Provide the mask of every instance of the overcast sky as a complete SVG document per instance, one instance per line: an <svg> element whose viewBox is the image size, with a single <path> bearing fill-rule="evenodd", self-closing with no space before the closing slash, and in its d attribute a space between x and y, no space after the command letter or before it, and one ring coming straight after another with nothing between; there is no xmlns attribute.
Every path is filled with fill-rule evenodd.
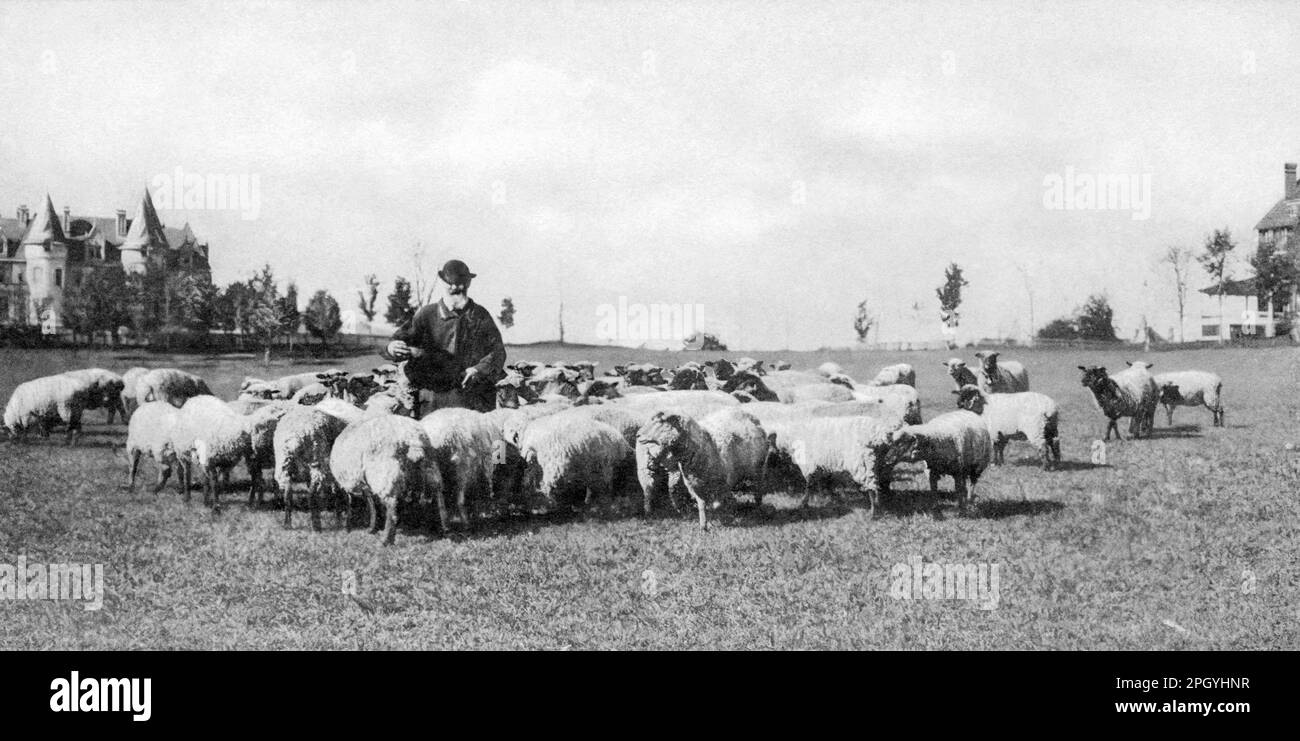
<svg viewBox="0 0 1300 741"><path fill-rule="evenodd" d="M135 206L145 186L174 173L258 176L260 205L254 220L237 210L159 209L168 226L190 225L211 244L214 279L225 284L266 261L306 292L326 287L349 309L365 273L377 272L386 295L396 274L412 275L414 244L424 243L428 270L454 255L480 274L471 293L494 310L509 295L519 311L508 341L553 338L561 298L570 341L597 341L600 304L701 303L705 322L736 349L850 345L854 307L865 297L881 316L881 340L940 338L935 291L950 260L968 271L961 336L1024 335L1030 327L1024 269L1032 281L1036 324L1070 311L1094 291L1110 294L1121 331L1131 336L1143 311L1162 334L1172 323L1173 293L1151 267L1165 244L1199 245L1213 227L1231 226L1247 254L1254 246L1253 225L1282 194L1282 162L1299 159L1300 6L1293 2L940 3L468 2L202 3L3 3L0 16L0 212L52 195L57 208L104 215ZM1075 174L1150 177L1149 219L1138 208L1048 209L1045 178Z"/></svg>

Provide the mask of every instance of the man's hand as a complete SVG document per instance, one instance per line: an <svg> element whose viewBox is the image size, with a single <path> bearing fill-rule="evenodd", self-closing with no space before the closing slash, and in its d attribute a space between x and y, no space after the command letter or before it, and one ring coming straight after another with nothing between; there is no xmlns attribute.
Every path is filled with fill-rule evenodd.
<svg viewBox="0 0 1300 741"><path fill-rule="evenodd" d="M467 388L474 379L480 375L480 371L477 367L471 366L465 370L464 376L461 384L462 388Z"/></svg>
<svg viewBox="0 0 1300 741"><path fill-rule="evenodd" d="M397 361L405 360L411 356L411 348L404 341L398 340L393 340L387 346L387 354Z"/></svg>

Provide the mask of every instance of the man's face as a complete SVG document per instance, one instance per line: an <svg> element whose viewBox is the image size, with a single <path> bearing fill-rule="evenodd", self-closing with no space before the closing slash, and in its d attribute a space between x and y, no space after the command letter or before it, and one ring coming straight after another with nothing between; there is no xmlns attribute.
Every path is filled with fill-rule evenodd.
<svg viewBox="0 0 1300 741"><path fill-rule="evenodd" d="M450 295L457 296L461 296L466 294L471 283L472 279L467 277L455 279L455 282L448 282L448 290Z"/></svg>

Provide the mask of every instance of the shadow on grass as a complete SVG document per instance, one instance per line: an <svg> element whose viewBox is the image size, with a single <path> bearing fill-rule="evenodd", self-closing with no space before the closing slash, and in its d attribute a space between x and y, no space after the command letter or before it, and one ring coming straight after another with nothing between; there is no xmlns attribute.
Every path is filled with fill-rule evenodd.
<svg viewBox="0 0 1300 741"><path fill-rule="evenodd" d="M1197 438L1202 437L1202 429L1200 425L1194 424L1177 424L1172 426L1152 428L1151 439L1174 438Z"/></svg>
<svg viewBox="0 0 1300 741"><path fill-rule="evenodd" d="M1063 473L1079 471L1086 471L1110 468L1107 466L1094 464L1085 460L1068 460L1064 459L1053 464L1053 470L1043 472L1049 474L1060 472ZM1035 458L1019 458L1014 460L1010 460L1005 464L1019 468L1042 468L1041 459Z"/></svg>

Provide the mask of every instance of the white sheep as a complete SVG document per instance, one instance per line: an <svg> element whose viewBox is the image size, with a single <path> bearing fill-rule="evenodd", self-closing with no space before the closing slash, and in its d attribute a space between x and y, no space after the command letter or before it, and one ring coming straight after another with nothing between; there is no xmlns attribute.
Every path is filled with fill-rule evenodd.
<svg viewBox="0 0 1300 741"><path fill-rule="evenodd" d="M814 488L820 481L827 481L833 486L839 483L849 483L869 494L873 515L882 495L888 495L890 488L890 471L884 453L889 448L889 433L898 428L898 423L864 416L796 418L764 425L775 451L790 461L799 471L805 486L801 506L807 506Z"/></svg>
<svg viewBox="0 0 1300 741"><path fill-rule="evenodd" d="M1107 442L1113 429L1117 438L1121 439L1117 424L1118 417L1131 417L1130 435L1136 438L1145 435L1150 435L1154 425L1154 416L1159 403L1160 391L1146 363L1139 363L1111 376L1103 366L1077 366L1083 372L1081 384L1090 390L1096 407L1109 419L1104 438Z"/></svg>
<svg viewBox="0 0 1300 741"><path fill-rule="evenodd" d="M288 410L275 426L272 441L274 479L284 499L283 527L291 529L294 506L293 483L306 482L311 524L314 531L320 532L320 496L323 491L337 496L337 486L330 470L330 457L334 442L347 426L371 417L379 417L390 413L381 400L394 398L385 394L371 396L365 409L340 399L327 398L312 406L289 404ZM341 527L344 515L341 498L334 495L336 524Z"/></svg>
<svg viewBox="0 0 1300 741"><path fill-rule="evenodd" d="M331 474L350 500L354 497L364 497L368 503L370 532L379 532L377 509L381 504L385 512L382 543L391 546L395 539L400 502L412 498L427 501L431 497L436 505L441 532L448 533L446 506L441 475L434 450L420 423L410 417L386 414L367 418L355 424L348 425L334 441L329 460Z"/></svg>
<svg viewBox="0 0 1300 741"><path fill-rule="evenodd" d="M882 368L873 379L863 385L872 386L884 386L900 384L915 387L916 383L915 369L908 363L899 363Z"/></svg>
<svg viewBox="0 0 1300 741"><path fill-rule="evenodd" d="M852 391L852 400L863 403L862 413L882 418L896 419L905 424L919 424L922 420L920 396L916 389L910 385L897 384L877 387L868 386L860 387Z"/></svg>
<svg viewBox="0 0 1300 741"><path fill-rule="evenodd" d="M196 375L174 368L151 369L136 381L137 403L141 405L150 401L165 401L179 408L189 399L196 396L212 394L204 379Z"/></svg>
<svg viewBox="0 0 1300 741"><path fill-rule="evenodd" d="M132 367L122 374L123 386L120 397L122 406L128 417L138 405L137 386L139 381L150 369L143 367Z"/></svg>
<svg viewBox="0 0 1300 741"><path fill-rule="evenodd" d="M1013 393L1030 391L1028 372L1019 361L998 361L999 353L995 351L982 351L975 354L982 363L978 373L978 386L986 393Z"/></svg>
<svg viewBox="0 0 1300 741"><path fill-rule="evenodd" d="M181 422L178 426L187 428L187 436L193 434L193 461L205 473L204 504L210 504L215 512L221 511L221 491L228 482L230 470L241 461L245 463L250 477L250 501L260 493L262 483L257 459L252 448L253 416L237 414L227 403L208 395L198 395L187 400L180 410Z"/></svg>
<svg viewBox="0 0 1300 741"><path fill-rule="evenodd" d="M1168 425L1172 426L1173 409L1177 406L1204 406L1212 412L1212 425L1218 427L1224 426L1224 410L1222 402L1222 380L1218 375L1210 372L1194 370L1163 373L1155 375L1154 379L1160 392L1160 401L1166 411Z"/></svg>
<svg viewBox="0 0 1300 741"><path fill-rule="evenodd" d="M975 487L981 475L991 462L992 442L986 423L980 416L965 410L943 413L925 424L903 426L889 435L888 461L892 463L902 461L927 463L931 492L938 492L938 478L945 475L952 476L961 509L965 511L975 498Z"/></svg>
<svg viewBox="0 0 1300 741"><path fill-rule="evenodd" d="M172 433L181 416L179 410L166 402L150 402L137 408L132 414L128 423L127 439L125 450L128 462L127 490L133 490L141 458L146 454L158 464L158 478L153 491L155 495L162 490L174 467L179 466L172 444ZM185 478L182 471L177 472L177 490L184 495Z"/></svg>
<svg viewBox="0 0 1300 741"><path fill-rule="evenodd" d="M482 412L462 408L443 408L425 416L420 422L433 447L445 490L455 491L455 503L463 527L470 528L474 525L466 504L473 491L482 492L489 500L495 497L493 486L494 447L500 433L495 421Z"/></svg>
<svg viewBox="0 0 1300 741"><path fill-rule="evenodd" d="M125 425L128 415L121 399L125 385L123 377L102 368L79 369L63 373L86 382L91 388L91 395L86 410L102 408L107 410L107 424L112 424L116 414Z"/></svg>
<svg viewBox="0 0 1300 741"><path fill-rule="evenodd" d="M1059 412L1056 402L1042 393L1026 392L1003 394L986 394L975 385L967 385L957 392L959 408L978 414L985 422L993 443L994 464L1002 465L1004 461L1004 450L1009 440L1026 440L1039 452L1044 470L1051 470L1053 462L1060 462L1059 433Z"/></svg>
<svg viewBox="0 0 1300 741"><path fill-rule="evenodd" d="M613 494L617 477L633 454L622 434L607 424L589 418L552 415L534 420L523 432L519 440L519 452L537 485L537 492L546 500L548 508L559 506L563 495L574 490L585 491L584 503L590 504L597 499L608 500Z"/></svg>
<svg viewBox="0 0 1300 741"><path fill-rule="evenodd" d="M48 437L52 426L61 422L67 426L66 439L68 445L74 445L80 435L82 413L92 401L94 390L86 381L64 374L38 378L19 384L12 393L5 407L3 420L6 431L20 442L24 440L28 430L36 428L43 437Z"/></svg>
<svg viewBox="0 0 1300 741"><path fill-rule="evenodd" d="M706 415L698 420L701 428L708 433L718 446L728 491L735 492L740 486L748 484L751 488L755 503L761 505L766 486L766 470L771 444L768 434L756 418L745 410L737 408L723 408Z"/></svg>
<svg viewBox="0 0 1300 741"><path fill-rule="evenodd" d="M612 401L616 405L622 405L629 409L640 412L675 411L687 413L696 417L720 407L732 407L740 405L740 401L727 392L712 390L671 390L642 394L626 395Z"/></svg>
<svg viewBox="0 0 1300 741"><path fill-rule="evenodd" d="M748 416L714 420L709 430L687 414L656 412L638 432L635 453L637 473L642 487L644 512L648 516L652 514L655 493L666 486L674 508L678 508L675 492L683 487L696 503L699 527L708 529L708 512L732 503L732 490L740 481L742 473L729 468L733 462L744 466L749 434L739 430L740 423L746 422L757 431L761 467L767 451L766 435L753 417ZM730 455L725 455L722 450L723 445L736 448ZM736 410L721 410L723 414L744 415ZM734 432L742 432L736 439L726 439ZM713 430L718 430L722 437L715 436Z"/></svg>
<svg viewBox="0 0 1300 741"><path fill-rule="evenodd" d="M304 388L320 382L322 376L341 374L339 369L330 369L322 372L308 372L289 375L272 380L266 380L246 377L240 386L240 396L247 398L281 399L286 400L291 399Z"/></svg>

